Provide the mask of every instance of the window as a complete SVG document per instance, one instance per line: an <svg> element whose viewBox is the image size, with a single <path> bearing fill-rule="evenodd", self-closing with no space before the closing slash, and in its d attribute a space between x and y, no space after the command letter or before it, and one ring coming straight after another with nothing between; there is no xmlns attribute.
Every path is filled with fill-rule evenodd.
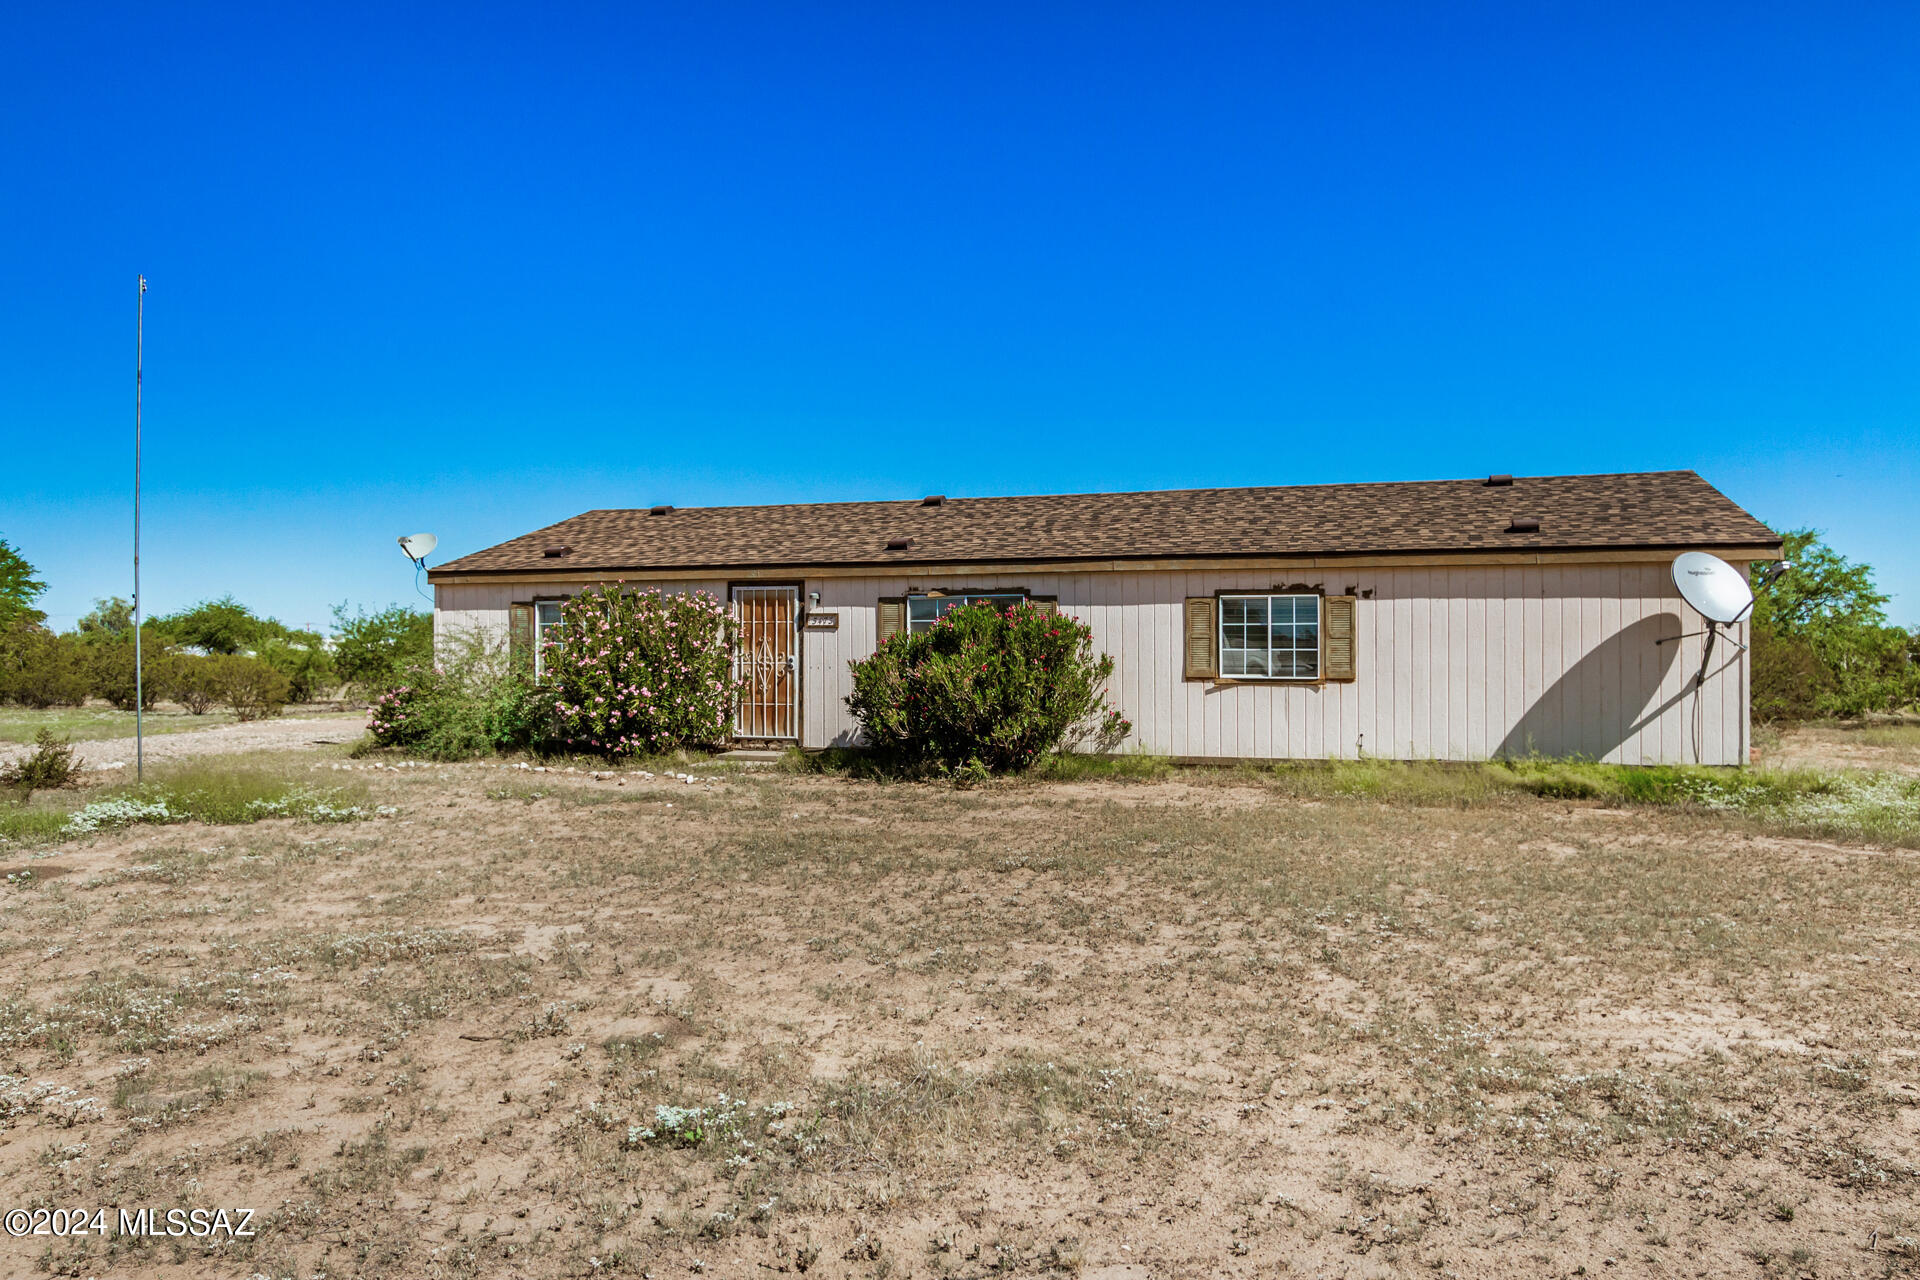
<svg viewBox="0 0 1920 1280"><path fill-rule="evenodd" d="M557 631L561 624L561 609L563 602L558 600L534 602L534 671L537 679L543 670L543 653L548 640L558 640Z"/></svg>
<svg viewBox="0 0 1920 1280"><path fill-rule="evenodd" d="M907 629L909 634L917 634L931 629L940 617L953 610L974 603L990 603L1004 611L1026 600L1025 593L980 593L934 596L910 596L907 600Z"/></svg>
<svg viewBox="0 0 1920 1280"><path fill-rule="evenodd" d="M1220 598L1220 673L1221 677L1310 680L1320 678L1320 597L1316 595L1225 595Z"/></svg>

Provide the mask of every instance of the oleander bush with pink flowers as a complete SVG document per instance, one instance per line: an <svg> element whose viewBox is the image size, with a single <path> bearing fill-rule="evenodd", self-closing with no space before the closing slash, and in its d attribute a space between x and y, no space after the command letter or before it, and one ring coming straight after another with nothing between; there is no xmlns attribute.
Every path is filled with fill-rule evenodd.
<svg viewBox="0 0 1920 1280"><path fill-rule="evenodd" d="M562 605L562 625L544 642L537 681L526 655L515 656L483 636L444 642L432 664L417 664L371 701L368 745L444 760L470 759L494 751L528 750L541 755L646 755L717 744L728 736L737 690L731 662L739 624L711 593L674 594L609 585L587 589Z"/></svg>
<svg viewBox="0 0 1920 1280"><path fill-rule="evenodd" d="M1131 733L1131 725L1107 704L1105 689L1113 669L1112 657L1094 652L1090 626L1027 601L1004 611L984 601L951 611L925 632L891 636L870 659L853 662L854 690L847 700L870 748L894 765L956 776L1025 771L1056 751L1090 741L1100 750L1113 750Z"/></svg>
<svg viewBox="0 0 1920 1280"><path fill-rule="evenodd" d="M728 606L708 592L668 593L657 589L633 590L613 584L584 591L564 604L558 635L546 642L542 655L542 688L551 694L546 740L534 745L555 752L623 756L718 744L729 735L738 688L732 661L740 627Z"/></svg>

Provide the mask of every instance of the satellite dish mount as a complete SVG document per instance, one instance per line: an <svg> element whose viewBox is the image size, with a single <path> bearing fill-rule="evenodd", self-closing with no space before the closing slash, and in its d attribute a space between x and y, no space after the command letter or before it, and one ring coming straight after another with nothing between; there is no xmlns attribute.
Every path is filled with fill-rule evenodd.
<svg viewBox="0 0 1920 1280"><path fill-rule="evenodd" d="M1659 638L1656 645L1702 635L1706 636L1700 668L1692 682L1697 686L1704 683L1716 639L1722 630L1742 622L1751 611L1755 600L1752 588L1745 576L1725 561L1708 553L1695 551L1681 554L1672 564L1672 576L1680 595L1707 622L1704 631ZM1770 567L1757 582L1764 587L1776 579L1791 566L1782 561ZM1728 640L1744 652L1749 647L1729 634Z"/></svg>
<svg viewBox="0 0 1920 1280"><path fill-rule="evenodd" d="M426 557L437 548L437 537L430 533L421 533L402 536L397 539L401 548L416 568L416 591L431 602L432 596L420 586L419 580L420 574L425 568Z"/></svg>

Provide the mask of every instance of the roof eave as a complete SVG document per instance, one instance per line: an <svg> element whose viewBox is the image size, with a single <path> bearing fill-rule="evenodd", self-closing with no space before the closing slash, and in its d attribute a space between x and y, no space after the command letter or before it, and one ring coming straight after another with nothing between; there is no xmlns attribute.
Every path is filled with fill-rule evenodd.
<svg viewBox="0 0 1920 1280"><path fill-rule="evenodd" d="M606 564L575 562L505 567L464 567L457 561L427 571L429 583L451 578L526 576L544 573L570 577L585 574L711 573L786 571L810 569L900 571L949 566L1147 562L1179 560L1199 563L1286 559L1317 560L1392 557L1426 558L1443 556L1675 551L1704 547L1752 555L1758 559L1777 558L1784 542L1778 537L1767 539L1724 540L1704 539L1626 543L1526 543L1417 548L1295 549L1183 554L1154 553L1089 555L894 557L883 559L816 559L660 564Z"/></svg>

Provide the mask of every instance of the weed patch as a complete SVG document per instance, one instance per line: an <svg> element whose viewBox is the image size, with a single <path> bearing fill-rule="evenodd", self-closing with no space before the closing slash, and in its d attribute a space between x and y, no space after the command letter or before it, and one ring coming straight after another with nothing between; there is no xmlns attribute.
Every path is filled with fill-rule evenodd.
<svg viewBox="0 0 1920 1280"><path fill-rule="evenodd" d="M202 764L174 768L146 782L125 785L85 804L0 808L0 839L19 844L36 844L139 824L164 824L194 821L218 825L247 824L271 818L291 818L307 822L350 822L392 815L397 809L369 801L364 786L315 787L267 769L234 768Z"/></svg>

